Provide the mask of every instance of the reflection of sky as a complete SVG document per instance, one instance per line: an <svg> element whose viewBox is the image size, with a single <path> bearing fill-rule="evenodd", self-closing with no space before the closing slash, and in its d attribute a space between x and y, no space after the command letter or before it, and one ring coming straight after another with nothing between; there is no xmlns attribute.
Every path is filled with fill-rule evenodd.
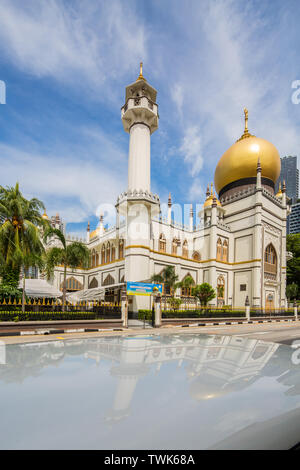
<svg viewBox="0 0 300 470"><path fill-rule="evenodd" d="M292 348L244 338L239 343L229 337L190 336L186 337L171 336L158 338L103 338L88 340L42 343L38 345L8 345L6 353L7 365L0 365L0 397L1 409L0 436L1 448L47 448L162 449L207 448L255 423L262 422L299 407L300 368L291 363Z"/></svg>

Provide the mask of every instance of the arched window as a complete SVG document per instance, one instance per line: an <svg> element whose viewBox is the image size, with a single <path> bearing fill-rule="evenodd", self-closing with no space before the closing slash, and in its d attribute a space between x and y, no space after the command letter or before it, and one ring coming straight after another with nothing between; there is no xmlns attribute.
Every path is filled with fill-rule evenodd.
<svg viewBox="0 0 300 470"><path fill-rule="evenodd" d="M190 297L192 294L192 288L195 284L194 280L190 274L188 273L184 278L182 282L181 293L182 296Z"/></svg>
<svg viewBox="0 0 300 470"><path fill-rule="evenodd" d="M277 273L277 257L275 249L273 245L269 244L266 248L265 250L264 265L264 270L266 273L276 275Z"/></svg>
<svg viewBox="0 0 300 470"><path fill-rule="evenodd" d="M88 287L89 289L93 288L97 288L98 286L98 282L96 278L94 276L93 278L90 282Z"/></svg>
<svg viewBox="0 0 300 470"><path fill-rule="evenodd" d="M201 256L200 256L199 252L194 252L193 255L193 260L198 261L200 261L201 260Z"/></svg>
<svg viewBox="0 0 300 470"><path fill-rule="evenodd" d="M103 282L103 286L106 286L114 284L115 282L114 278L109 274L108 275L104 281Z"/></svg>
<svg viewBox="0 0 300 470"><path fill-rule="evenodd" d="M95 266L98 266L99 264L99 254L100 253L96 252L95 261Z"/></svg>
<svg viewBox="0 0 300 470"><path fill-rule="evenodd" d="M101 253L101 264L105 264L105 246L103 243Z"/></svg>
<svg viewBox="0 0 300 470"><path fill-rule="evenodd" d="M219 276L217 280L217 295L218 299L224 299L225 295L225 280L223 276Z"/></svg>
<svg viewBox="0 0 300 470"><path fill-rule="evenodd" d="M222 261L222 242L220 238L217 241L217 254L216 259L220 261Z"/></svg>
<svg viewBox="0 0 300 470"><path fill-rule="evenodd" d="M73 277L71 277L66 279L66 290L69 291L76 291L81 290L83 289L83 285L76 279ZM62 281L60 288L62 291L63 289L63 283Z"/></svg>
<svg viewBox="0 0 300 470"><path fill-rule="evenodd" d="M116 246L112 245L111 256L111 261L115 261L115 247Z"/></svg>
<svg viewBox="0 0 300 470"><path fill-rule="evenodd" d="M124 256L124 241L121 239L120 238L119 245L119 259L123 258Z"/></svg>
<svg viewBox="0 0 300 470"><path fill-rule="evenodd" d="M109 263L111 259L110 245L109 241L107 244L106 251L106 263Z"/></svg>
<svg viewBox="0 0 300 470"><path fill-rule="evenodd" d="M166 251L166 240L164 234L162 234L160 235L159 244L159 251L163 253L167 252Z"/></svg>
<svg viewBox="0 0 300 470"><path fill-rule="evenodd" d="M188 244L186 239L183 243L182 248L182 255L184 258L188 258Z"/></svg>
<svg viewBox="0 0 300 470"><path fill-rule="evenodd" d="M223 245L222 261L223 261L227 262L228 260L228 244L227 240L224 240Z"/></svg>
<svg viewBox="0 0 300 470"><path fill-rule="evenodd" d="M178 241L177 239L173 239L172 244L172 253L173 255L177 255Z"/></svg>

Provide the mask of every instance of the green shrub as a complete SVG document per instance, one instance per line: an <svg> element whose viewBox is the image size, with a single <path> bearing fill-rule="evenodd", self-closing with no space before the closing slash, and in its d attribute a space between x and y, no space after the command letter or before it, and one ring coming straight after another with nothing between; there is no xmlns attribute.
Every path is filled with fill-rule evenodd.
<svg viewBox="0 0 300 470"><path fill-rule="evenodd" d="M116 318L120 318L120 313L111 312L103 313L91 312L87 311L83 312L46 312L38 311L40 312L27 311L23 313L20 309L15 309L10 312L8 311L0 311L0 321L16 321L14 322L23 321L47 321L70 320L90 320Z"/></svg>

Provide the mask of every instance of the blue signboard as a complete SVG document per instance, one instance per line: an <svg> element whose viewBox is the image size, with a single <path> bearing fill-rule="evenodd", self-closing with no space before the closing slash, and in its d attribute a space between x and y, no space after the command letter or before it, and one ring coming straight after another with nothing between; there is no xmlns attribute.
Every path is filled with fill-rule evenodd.
<svg viewBox="0 0 300 470"><path fill-rule="evenodd" d="M127 295L141 295L148 296L159 293L162 294L162 284L145 283L139 282L127 282Z"/></svg>

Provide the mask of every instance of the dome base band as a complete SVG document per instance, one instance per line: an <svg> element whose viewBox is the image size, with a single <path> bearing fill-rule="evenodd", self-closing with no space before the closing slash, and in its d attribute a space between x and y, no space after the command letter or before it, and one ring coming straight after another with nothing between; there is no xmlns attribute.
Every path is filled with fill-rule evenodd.
<svg viewBox="0 0 300 470"><path fill-rule="evenodd" d="M238 191L245 188L250 186L252 187L256 185L256 177L250 177L246 178L243 178L228 184L221 189L219 193L219 198L233 195L234 194ZM268 178L264 177L261 178L262 186L267 188L265 189L271 190L272 194L274 194L275 190L275 186L273 182L273 181Z"/></svg>

